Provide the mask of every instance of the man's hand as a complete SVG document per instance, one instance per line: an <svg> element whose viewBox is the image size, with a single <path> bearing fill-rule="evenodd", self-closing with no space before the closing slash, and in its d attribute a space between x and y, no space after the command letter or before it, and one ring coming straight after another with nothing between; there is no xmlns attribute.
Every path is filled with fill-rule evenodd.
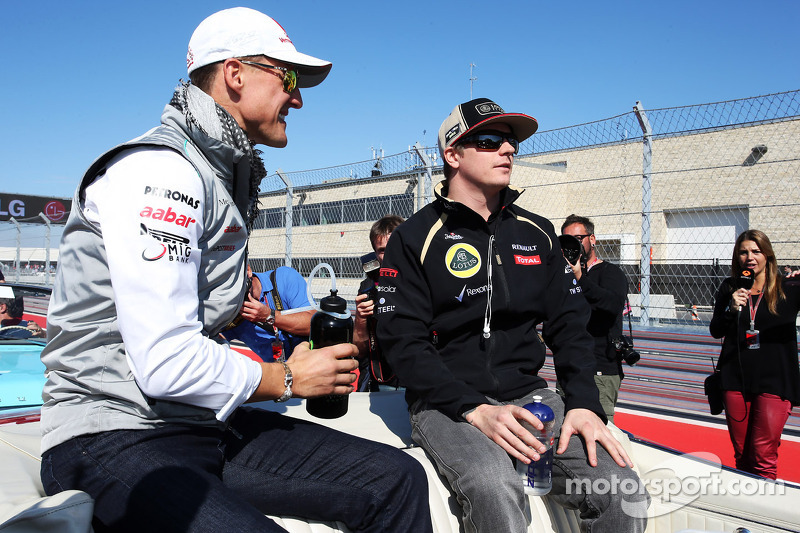
<svg viewBox="0 0 800 533"><path fill-rule="evenodd" d="M248 293L247 299L244 303L240 312L242 317L251 322L264 322L269 317L271 308L268 305L261 302Z"/></svg>
<svg viewBox="0 0 800 533"><path fill-rule="evenodd" d="M31 331L33 337L45 337L46 335L45 331L36 322L29 320L27 323L27 329Z"/></svg>
<svg viewBox="0 0 800 533"><path fill-rule="evenodd" d="M546 446L520 424L518 419L524 420L535 428L541 430L543 426L542 422L528 410L518 406L510 405L496 406L488 404L481 404L466 416L467 421L504 449L509 454L527 464L539 459L539 453L546 452Z"/></svg>
<svg viewBox="0 0 800 533"><path fill-rule="evenodd" d="M615 438L595 413L587 409L572 409L567 412L562 426L556 454L562 454L567 448L571 436L577 433L584 441L590 466L597 466L596 442L604 447L619 466L625 466L634 467L632 462L621 443Z"/></svg>
<svg viewBox="0 0 800 533"><path fill-rule="evenodd" d="M353 382L357 379L353 372L358 368L358 362L354 358L357 354L357 348L352 344L342 344L310 350L308 342L303 342L295 348L287 362L293 374L293 396L304 398L309 398L332 394L348 394L354 390Z"/></svg>
<svg viewBox="0 0 800 533"><path fill-rule="evenodd" d="M374 301L370 299L368 293L363 293L356 296L355 303L356 301L356 312L355 321L366 321L366 318L374 314Z"/></svg>
<svg viewBox="0 0 800 533"><path fill-rule="evenodd" d="M580 281L582 274L582 269L581 265L580 256L579 258L575 264L570 263L568 259L567 262L570 266L572 269L574 275L577 280Z"/></svg>
<svg viewBox="0 0 800 533"><path fill-rule="evenodd" d="M367 355L369 347L369 335L367 318L374 314L374 301L370 299L368 293L363 293L356 296L356 313L354 321L354 326L353 343L357 346L359 353L359 357L363 357Z"/></svg>

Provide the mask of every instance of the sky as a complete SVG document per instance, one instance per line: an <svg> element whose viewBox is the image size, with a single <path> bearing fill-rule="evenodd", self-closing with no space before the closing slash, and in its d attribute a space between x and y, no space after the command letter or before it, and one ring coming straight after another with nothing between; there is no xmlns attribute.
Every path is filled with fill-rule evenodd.
<svg viewBox="0 0 800 533"><path fill-rule="evenodd" d="M0 192L70 197L87 166L104 151L155 126L178 81L186 76L186 48L193 30L208 14L241 4L267 13L283 26L299 51L334 62L332 72L322 85L302 90L304 108L291 111L287 119L288 147L281 149L263 148L268 174L321 168L371 159L375 149L388 156L406 151L412 145L435 146L438 127L456 104L487 96L507 110L536 116L543 131L602 119L629 112L638 100L646 110L707 103L800 89L800 3L796 0L726 0L649 2L580 0L558 2L533 0L494 2L468 0L384 1L276 1L140 0L135 2L42 0L21 2L0 0L0 47L5 53L0 82L4 123L0 131Z"/></svg>

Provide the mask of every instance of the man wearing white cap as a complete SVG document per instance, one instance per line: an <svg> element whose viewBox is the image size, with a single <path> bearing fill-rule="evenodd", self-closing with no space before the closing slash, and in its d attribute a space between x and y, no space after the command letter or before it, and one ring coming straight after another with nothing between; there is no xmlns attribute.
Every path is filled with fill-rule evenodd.
<svg viewBox="0 0 800 533"><path fill-rule="evenodd" d="M507 113L492 100L481 98L458 105L440 126L438 139L446 179L436 187L436 199L395 229L388 244L380 273L377 336L385 355L407 390L413 439L430 454L453 489L462 508L465 532L526 532L529 522L522 482L515 469L514 460L528 464L546 449L521 423L541 429L543 424L523 406L538 396L553 409L557 441L553 464L551 496L568 508L581 510L582 531L622 533L644 531L648 499L624 449L607 430L594 379L593 343L585 328L590 311L564 258L551 222L515 204L522 191L509 187L512 165L520 143L537 131L537 121L525 114ZM543 338L552 350L555 366L567 397L562 400L537 373L545 361L545 347L537 335L537 325L544 323ZM592 494L592 481L599 478L625 487L625 494L616 489Z"/></svg>
<svg viewBox="0 0 800 533"><path fill-rule="evenodd" d="M50 305L48 344L41 356L48 370L42 412L42 481L48 495L74 488L88 492L95 500L95 531L282 531L265 513L341 522L354 531L385 531L387 524L399 531L431 531L426 480L420 464L400 451L267 411L242 408L244 402L349 393L353 390L356 347L347 343L310 352L306 343L297 347L288 364L257 363L228 348L219 335L239 312L245 297L246 240L257 215L257 192L265 170L254 144L285 147L287 114L303 105L299 89L322 83L332 64L298 52L282 27L271 18L252 9L236 8L219 12L202 21L190 39L187 63L191 83L181 83L164 111L160 126L102 155L86 172L75 194L75 204L62 237L60 261Z"/></svg>

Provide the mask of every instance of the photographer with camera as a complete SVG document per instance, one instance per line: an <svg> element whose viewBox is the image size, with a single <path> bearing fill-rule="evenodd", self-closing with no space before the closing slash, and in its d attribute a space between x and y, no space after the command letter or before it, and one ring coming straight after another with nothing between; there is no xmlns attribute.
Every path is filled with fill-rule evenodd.
<svg viewBox="0 0 800 533"><path fill-rule="evenodd" d="M311 319L315 312L308 298L306 281L298 271L288 266L283 266L261 273L253 273L248 263L247 269L248 285L249 289L240 312L238 324L222 333L227 340L239 339L243 342L265 362L285 361L300 343L308 340Z"/></svg>
<svg viewBox="0 0 800 533"><path fill-rule="evenodd" d="M600 401L608 420L612 423L621 381L624 376L621 364L623 360L631 366L639 360L639 354L633 350L632 340L622 334L622 312L625 305L628 286L627 280L621 269L615 264L602 261L597 255L595 245L594 224L588 218L570 214L561 226L562 235L560 238L564 254L591 309L591 315L586 328L594 339L594 351L596 362L596 372L594 378L600 393Z"/></svg>
<svg viewBox="0 0 800 533"><path fill-rule="evenodd" d="M356 390L373 392L379 390L379 385L382 384L397 388L398 382L391 369L381 354L375 333L375 320L374 316L375 304L378 300L377 286L380 269L390 234L405 220L397 215L389 214L376 221L371 227L369 237L374 252L362 256L362 265L367 276L361 283L356 300L356 314L354 324L354 337L353 342L358 348L361 361L359 369L359 378Z"/></svg>

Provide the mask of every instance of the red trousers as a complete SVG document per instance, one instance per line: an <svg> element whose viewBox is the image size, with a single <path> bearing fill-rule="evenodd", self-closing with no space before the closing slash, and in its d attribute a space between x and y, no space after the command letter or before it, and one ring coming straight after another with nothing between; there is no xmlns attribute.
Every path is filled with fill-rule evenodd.
<svg viewBox="0 0 800 533"><path fill-rule="evenodd" d="M736 391L724 391L725 412L730 436L734 450L734 456L737 469L752 473L770 479L776 479L777 473L778 449L783 428L791 412L791 403L775 395L763 393L755 394Z"/></svg>

